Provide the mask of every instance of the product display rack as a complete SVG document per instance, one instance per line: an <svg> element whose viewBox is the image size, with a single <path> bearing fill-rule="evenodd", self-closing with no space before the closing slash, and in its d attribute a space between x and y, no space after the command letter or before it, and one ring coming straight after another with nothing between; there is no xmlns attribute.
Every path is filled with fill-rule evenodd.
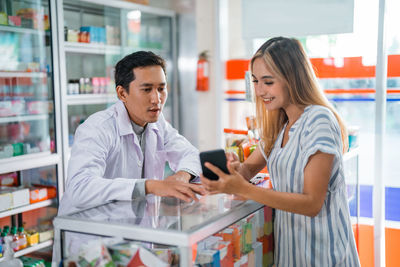
<svg viewBox="0 0 400 267"><path fill-rule="evenodd" d="M113 66L127 54L141 50L151 51L163 57L167 62L167 71L169 91L169 96L164 111L164 116L173 126L178 127L178 117L177 82L175 11L151 7L118 0L114 1L92 0L65 0L57 2L57 17L59 17L58 34L60 53L59 59L60 67L60 86L63 132L62 136L63 152L63 159L65 175L70 154L70 147L73 143L74 133L76 129L87 117L96 112L107 108L118 100L115 91ZM95 80L100 80L102 85L99 90L95 88ZM86 34L86 28L89 32L89 39ZM104 35L98 33L101 29Z"/></svg>
<svg viewBox="0 0 400 267"><path fill-rule="evenodd" d="M62 159L60 94L58 89L59 79L58 49L57 45L56 6L56 0L4 0L0 5L0 10L2 17L8 19L5 23L10 25L0 25L0 48L4 62L0 61L0 103L2 111L0 115L1 141L0 148L3 152L0 162L0 175L17 172L19 182L24 182L24 187L31 186L31 177L28 172L38 172L44 169L51 169L54 174L57 198L61 198L63 190L63 172ZM35 219L24 217L25 212L38 211L47 213L48 207L57 207L59 199L48 199L36 203L15 207L0 212L0 222L5 225L20 225L30 220L29 224L32 228ZM13 256L18 257L52 246L54 240L50 239L18 251ZM24 152L16 154L11 155L3 153L9 147L16 145L24 146ZM37 149L29 151L29 146L37 142L42 142ZM42 19L48 19L48 28L40 23ZM17 25L12 25L10 16L17 19ZM34 17L38 20L34 23L29 25L29 20ZM22 18L22 25L18 25L18 18ZM18 11L25 12L26 17L21 13L17 15ZM4 257L1 257L0 262L4 262Z"/></svg>
<svg viewBox="0 0 400 267"><path fill-rule="evenodd" d="M243 201L232 200L231 196L220 194L221 195L207 196L203 197L200 202L182 203L178 200L171 200L171 198L163 198L151 196L133 201L120 201L110 203L68 215L59 216L54 220L56 257L53 261L60 262L69 253L63 250L68 246L62 244L61 239L67 232L82 233L96 236L119 237L128 240L141 241L178 247L180 252L180 266L192 266L192 245L216 233L264 207L264 205L251 201L241 202ZM143 213L137 212L130 212L133 208L141 205L147 207ZM146 225L133 223L138 219L142 221L151 221Z"/></svg>

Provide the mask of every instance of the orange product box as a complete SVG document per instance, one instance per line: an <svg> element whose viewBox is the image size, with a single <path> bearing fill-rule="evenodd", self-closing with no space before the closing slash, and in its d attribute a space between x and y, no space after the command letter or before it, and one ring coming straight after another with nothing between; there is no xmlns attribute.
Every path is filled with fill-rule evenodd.
<svg viewBox="0 0 400 267"><path fill-rule="evenodd" d="M220 266L233 267L234 265L233 249L233 245L232 242L228 241L217 241L216 248L214 249L219 250L220 254Z"/></svg>
<svg viewBox="0 0 400 267"><path fill-rule="evenodd" d="M47 198L49 199L56 198L57 194L57 191L55 186L49 185L33 184L34 187L42 188L46 188L47 190Z"/></svg>
<svg viewBox="0 0 400 267"><path fill-rule="evenodd" d="M29 188L30 192L30 202L31 204L46 200L48 199L48 197L47 188L41 187L32 187L34 188Z"/></svg>
<svg viewBox="0 0 400 267"><path fill-rule="evenodd" d="M239 260L241 256L242 247L241 240L241 227L237 226L230 226L230 227L224 230L222 234L223 240L226 241L230 241L233 245L233 255L235 260Z"/></svg>

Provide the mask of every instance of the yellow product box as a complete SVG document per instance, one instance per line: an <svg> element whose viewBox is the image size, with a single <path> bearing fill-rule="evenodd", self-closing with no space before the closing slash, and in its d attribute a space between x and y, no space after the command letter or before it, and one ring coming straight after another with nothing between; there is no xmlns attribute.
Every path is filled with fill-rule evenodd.
<svg viewBox="0 0 400 267"><path fill-rule="evenodd" d="M39 233L35 231L31 230L27 230L26 233L27 231L27 240L28 246L32 246L38 244L39 242Z"/></svg>

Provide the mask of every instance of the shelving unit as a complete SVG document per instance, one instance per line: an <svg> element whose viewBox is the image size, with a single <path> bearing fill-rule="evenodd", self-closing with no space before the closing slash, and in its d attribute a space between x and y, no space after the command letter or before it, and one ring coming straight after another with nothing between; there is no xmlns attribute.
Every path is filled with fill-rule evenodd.
<svg viewBox="0 0 400 267"><path fill-rule="evenodd" d="M37 18L44 21L30 21L26 17L21 25L32 25L32 27L0 25L0 51L3 51L0 67L0 102L5 101L7 109L12 108L10 114L25 114L13 116L0 117L0 124L1 136L0 150L7 151L12 145L13 153L1 155L10 157L0 159L0 174L6 177L14 177L13 185L21 185L30 187L39 181L44 182L40 184L56 186L57 196L61 199L64 185L62 157L60 92L58 40L56 14L57 0L2 0L1 12L7 16L21 16L30 12L38 14ZM36 229L43 215L52 217L60 199L50 199L0 212L1 228L5 225L14 226L26 225L25 229ZM53 245L53 240L49 240L16 252L15 258ZM16 156L11 155L21 153L22 145L25 152L44 151ZM47 29L32 29L36 22L41 25ZM21 112L22 108L30 111ZM5 260L0 258L0 262Z"/></svg>
<svg viewBox="0 0 400 267"><path fill-rule="evenodd" d="M171 89L165 108L164 116L176 127L178 115L176 107L178 101L173 97L177 96L176 56L175 49L176 45L175 32L175 12L168 10L141 5L118 0L111 1L95 0L84 0L78 1L64 0L57 2L57 15L60 19L58 25L58 37L60 45L60 78L61 94L62 122L64 131L62 135L63 151L64 174L66 177L66 168L70 155L70 145L73 141L74 132L80 123L93 113L107 108L118 100L114 91L110 89L113 85L114 75L113 69L116 63L126 55L140 50L151 51L162 56L168 63L167 70L168 82ZM78 42L80 27L93 27L115 29L114 34L107 35L107 29L105 38L99 38L103 43L94 42L89 33L89 43L76 42L74 38L68 39L78 32ZM107 84L103 89L104 93L93 94L89 88L88 93L79 85L80 94L71 94L67 89L69 83L76 83L82 78L91 85L93 77L106 78ZM131 11L140 12L139 21L133 21L129 15Z"/></svg>

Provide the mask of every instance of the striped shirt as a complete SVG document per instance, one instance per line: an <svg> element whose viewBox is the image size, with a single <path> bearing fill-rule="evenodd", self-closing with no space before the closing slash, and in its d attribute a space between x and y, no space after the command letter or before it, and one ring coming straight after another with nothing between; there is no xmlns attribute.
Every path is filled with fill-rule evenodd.
<svg viewBox="0 0 400 267"><path fill-rule="evenodd" d="M299 119L293 124L289 131L289 139L285 147L281 147L285 125L279 134L269 157L264 154L270 174L274 190L282 192L302 193L304 184L304 169L310 156L318 151L335 155L333 167L324 204L316 217L311 217L276 209L274 225L275 249L275 266L360 266L350 219L343 166L341 133L339 125L333 113L323 106L314 105L306 107Z"/></svg>

